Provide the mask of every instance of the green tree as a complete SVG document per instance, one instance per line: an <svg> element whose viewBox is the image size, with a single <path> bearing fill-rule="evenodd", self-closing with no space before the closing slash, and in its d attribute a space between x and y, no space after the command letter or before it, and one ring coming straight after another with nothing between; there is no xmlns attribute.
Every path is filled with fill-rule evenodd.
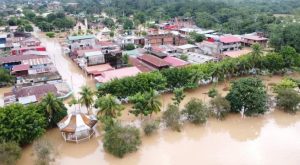
<svg viewBox="0 0 300 165"><path fill-rule="evenodd" d="M103 145L104 149L115 156L122 158L125 154L137 151L141 143L140 133L138 129L134 127L126 126L124 127L119 124L116 124L104 134Z"/></svg>
<svg viewBox="0 0 300 165"><path fill-rule="evenodd" d="M5 85L9 85L14 83L14 77L9 74L11 73L7 70L3 68L0 68L0 86Z"/></svg>
<svg viewBox="0 0 300 165"><path fill-rule="evenodd" d="M15 165L17 160L21 157L21 152L22 150L17 143L13 142L2 142L0 145L0 159L1 165L3 162L3 165Z"/></svg>
<svg viewBox="0 0 300 165"><path fill-rule="evenodd" d="M32 32L33 31L33 27L29 24L27 24L24 26L24 30L27 32Z"/></svg>
<svg viewBox="0 0 300 165"><path fill-rule="evenodd" d="M217 95L217 96L211 99L210 104L210 108L212 112L216 118L221 120L225 118L226 116L230 111L230 105L229 101L228 101L223 97L219 95Z"/></svg>
<svg viewBox="0 0 300 165"><path fill-rule="evenodd" d="M185 98L184 89L182 88L176 88L173 90L174 96L172 99L174 103L174 105L180 106L179 105L184 98Z"/></svg>
<svg viewBox="0 0 300 165"><path fill-rule="evenodd" d="M185 105L185 109L181 112L183 112L183 114L187 116L187 120L194 124L198 124L196 125L202 124L206 122L208 117L208 109L206 105L200 100L195 98L193 98Z"/></svg>
<svg viewBox="0 0 300 165"><path fill-rule="evenodd" d="M128 30L132 30L134 27L133 21L129 19L126 19L124 20L123 29Z"/></svg>
<svg viewBox="0 0 300 165"><path fill-rule="evenodd" d="M300 97L299 93L292 89L282 89L278 91L278 96L277 94L276 100L277 106L281 107L285 112L294 113L295 113L299 110L298 107L298 106L300 102Z"/></svg>
<svg viewBox="0 0 300 165"><path fill-rule="evenodd" d="M141 24L144 24L146 21L146 15L142 12L140 12L134 15L134 20L138 20Z"/></svg>
<svg viewBox="0 0 300 165"><path fill-rule="evenodd" d="M269 53L264 57L263 62L264 67L270 71L271 73L281 71L285 66L283 58L280 54L276 53Z"/></svg>
<svg viewBox="0 0 300 165"><path fill-rule="evenodd" d="M35 139L41 136L45 131L46 124L47 122L44 116L36 112L36 106L32 105L30 105L26 107L20 104L13 104L4 107L0 107L0 141L14 141L18 144L23 145L31 143Z"/></svg>
<svg viewBox="0 0 300 165"><path fill-rule="evenodd" d="M251 46L252 50L252 54L251 52L252 57L253 67L255 67L260 68L261 66L261 62L260 64L262 56L263 55L262 48L259 44L254 44Z"/></svg>
<svg viewBox="0 0 300 165"><path fill-rule="evenodd" d="M129 61L129 56L130 55L126 54L122 56L122 60L123 64L128 65Z"/></svg>
<svg viewBox="0 0 300 165"><path fill-rule="evenodd" d="M280 55L282 56L284 62L284 66L288 68L290 68L295 65L295 64L298 59L297 57L299 57L299 53L298 55L296 51L293 47L287 46L283 46L285 47L282 47L280 51Z"/></svg>
<svg viewBox="0 0 300 165"><path fill-rule="evenodd" d="M151 89L149 92L142 93L138 93L132 97L129 98L130 101L134 104L132 108L134 108L129 112L136 116L141 115L145 116L152 115L153 112L156 113L160 111L161 103L159 100L159 95L157 91Z"/></svg>
<svg viewBox="0 0 300 165"><path fill-rule="evenodd" d="M106 95L101 97L96 100L95 106L99 109L98 114L98 115L100 118L100 119L104 117L116 118L121 115L121 112L124 108L115 96L110 95L112 94L108 94Z"/></svg>
<svg viewBox="0 0 300 165"><path fill-rule="evenodd" d="M181 115L179 109L179 107L175 105L171 104L169 104L167 110L163 113L163 117L162 118L165 123L167 127L171 128L172 130L180 132L181 130L181 126L180 119Z"/></svg>
<svg viewBox="0 0 300 165"><path fill-rule="evenodd" d="M105 18L103 21L103 24L109 28L111 28L115 26L115 24L113 20L114 19L109 18Z"/></svg>
<svg viewBox="0 0 300 165"><path fill-rule="evenodd" d="M91 88L90 88L86 86L82 87L80 92L79 93L80 95L79 102L87 108L88 114L91 114L91 110L90 109L94 102L94 93Z"/></svg>
<svg viewBox="0 0 300 165"><path fill-rule="evenodd" d="M38 112L43 115L47 119L48 125L48 127L53 128L51 127L56 127L57 123L64 118L67 114L67 109L61 99L59 99L52 93L48 93L37 106Z"/></svg>
<svg viewBox="0 0 300 165"><path fill-rule="evenodd" d="M241 112L242 115L250 116L265 113L267 110L267 95L265 87L261 80L257 78L242 78L238 80L237 80L232 83L231 89L229 93L226 97L226 99L230 102L231 110L231 111L236 112Z"/></svg>

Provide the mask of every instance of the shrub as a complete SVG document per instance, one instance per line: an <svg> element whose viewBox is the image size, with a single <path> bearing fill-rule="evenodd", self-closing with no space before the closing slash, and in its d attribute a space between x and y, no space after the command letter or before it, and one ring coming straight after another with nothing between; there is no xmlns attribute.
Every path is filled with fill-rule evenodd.
<svg viewBox="0 0 300 165"><path fill-rule="evenodd" d="M115 156L122 158L125 154L130 153L136 151L141 143L140 134L138 129L134 127L126 126L124 127L119 124L116 124L108 130L105 134L104 136L103 145L104 149Z"/></svg>
<svg viewBox="0 0 300 165"><path fill-rule="evenodd" d="M193 98L185 105L185 109L183 111L183 115L184 113L187 117L187 120L194 124L202 124L206 122L208 117L208 110L206 106L201 100L194 98Z"/></svg>
<svg viewBox="0 0 300 165"><path fill-rule="evenodd" d="M55 33L53 32L47 32L46 35L47 36L50 38L54 38L55 37Z"/></svg>
<svg viewBox="0 0 300 165"><path fill-rule="evenodd" d="M54 148L52 144L49 141L45 140L39 140L35 142L34 143L33 145L34 149L34 153L37 159L36 162L37 165L49 165L51 161L52 163L54 160Z"/></svg>
<svg viewBox="0 0 300 165"><path fill-rule="evenodd" d="M217 96L218 94L218 92L216 88L214 87L210 89L209 88L208 95L209 97L213 98Z"/></svg>
<svg viewBox="0 0 300 165"><path fill-rule="evenodd" d="M225 98L220 96L221 95L218 95L210 101L210 108L213 114L217 119L221 119L221 120L225 118L225 117L230 111L230 104Z"/></svg>
<svg viewBox="0 0 300 165"><path fill-rule="evenodd" d="M295 90L291 89L281 89L283 90L279 90L278 93L277 98L276 96L277 105L282 108L285 112L294 113L299 110L298 107L298 106L300 102L300 95Z"/></svg>
<svg viewBox="0 0 300 165"><path fill-rule="evenodd" d="M134 50L135 49L135 45L133 44L128 44L124 46L124 49L127 50Z"/></svg>
<svg viewBox="0 0 300 165"><path fill-rule="evenodd" d="M159 126L159 121L148 121L143 124L143 129L146 136L149 136L158 130Z"/></svg>
<svg viewBox="0 0 300 165"><path fill-rule="evenodd" d="M175 105L169 104L167 109L163 114L163 121L165 122L166 126L172 129L173 130L180 132L181 129L180 118L181 115L180 114L179 107Z"/></svg>
<svg viewBox="0 0 300 165"><path fill-rule="evenodd" d="M240 112L244 115L249 116L261 114L265 113L267 110L267 95L265 87L261 80L257 78L242 78L238 80L237 80L232 83L231 89L226 98L230 103L232 113L233 112Z"/></svg>
<svg viewBox="0 0 300 165"><path fill-rule="evenodd" d="M273 87L275 93L276 91L276 93L279 92L280 90L287 89L292 89L298 87L298 84L294 81L293 80L288 78L284 78L281 82Z"/></svg>
<svg viewBox="0 0 300 165"><path fill-rule="evenodd" d="M179 105L181 102L185 97L184 90L183 88L176 88L173 90L174 96L172 99L175 105L179 106Z"/></svg>
<svg viewBox="0 0 300 165"><path fill-rule="evenodd" d="M13 142L2 142L0 145L0 159L1 165L3 162L3 165L12 165L16 164L16 161L20 158L21 154L21 149L17 143Z"/></svg>

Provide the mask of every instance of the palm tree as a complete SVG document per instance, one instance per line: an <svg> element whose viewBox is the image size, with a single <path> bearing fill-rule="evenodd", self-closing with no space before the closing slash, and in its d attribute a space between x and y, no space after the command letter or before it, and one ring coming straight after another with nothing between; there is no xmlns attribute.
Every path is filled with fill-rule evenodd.
<svg viewBox="0 0 300 165"><path fill-rule="evenodd" d="M80 104L79 103L79 99L78 101L75 97L71 97L73 98L68 102L68 104L70 107L75 106L75 110L76 109L76 105Z"/></svg>
<svg viewBox="0 0 300 165"><path fill-rule="evenodd" d="M107 117L116 118L121 115L120 114L121 110L125 109L124 108L115 96L110 95L112 94L108 94L106 95L101 97L97 99L95 105L99 110L97 115L100 117Z"/></svg>
<svg viewBox="0 0 300 165"><path fill-rule="evenodd" d="M148 95L147 98L148 102L147 103L147 110L148 108L151 112L152 115L152 112L156 113L160 111L161 109L160 110L161 105L161 101L160 103L158 92L152 89L149 91L150 92L146 94Z"/></svg>
<svg viewBox="0 0 300 165"><path fill-rule="evenodd" d="M94 93L91 88L90 88L86 86L82 87L80 92L78 93L82 96L79 98L79 102L82 106L83 104L87 109L89 115L90 113L90 108L94 102Z"/></svg>
<svg viewBox="0 0 300 165"><path fill-rule="evenodd" d="M253 68L254 68L256 63L259 62L263 54L262 49L262 47L258 44L254 44L251 46L252 50L252 56ZM260 63L259 65L261 65Z"/></svg>
<svg viewBox="0 0 300 165"><path fill-rule="evenodd" d="M48 93L42 100L40 104L43 110L46 110L46 114L48 118L48 122L52 124L50 125L55 125L59 120L67 114L67 110L65 106L61 100L56 97L53 93ZM53 120L57 120L58 121L53 121Z"/></svg>

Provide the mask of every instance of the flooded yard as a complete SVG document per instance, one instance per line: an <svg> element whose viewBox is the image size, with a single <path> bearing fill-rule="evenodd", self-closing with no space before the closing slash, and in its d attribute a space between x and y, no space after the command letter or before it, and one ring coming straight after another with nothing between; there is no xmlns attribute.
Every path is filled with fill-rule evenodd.
<svg viewBox="0 0 300 165"><path fill-rule="evenodd" d="M154 164L171 165L194 164L226 164L237 165L241 164L246 165L260 164L275 165L287 164L292 165L298 165L300 161L299 152L300 154L300 114L294 115L287 114L280 111L276 110L263 116L250 118L243 118L238 114L231 114L223 121L210 118L206 124L202 126L196 126L189 124L185 124L181 132L174 132L164 128L160 129L158 133L150 137L142 136L142 145L138 151L127 155L122 159L117 158L105 152L102 146L102 133L98 126L96 136L91 139L91 141L78 144L72 144L64 142L58 129L54 129L46 133L44 137L53 143L56 149L57 155L55 164L71 165L75 164L104 165L150 165ZM194 90L186 91L186 97L181 105L184 105L190 98L196 97L208 102L207 92L213 85L206 85ZM28 146L24 150L21 160L19 161L19 165L30 165L33 161L32 147ZM128 114L129 104L123 113L120 119L124 122L132 122L138 119L129 113ZM283 78L279 76L262 77L266 85L272 82L278 82ZM160 97L164 107L171 102L172 94L166 94ZM222 89L227 86L224 82L215 87L224 95L227 93ZM300 77L299 74L294 74L293 77ZM158 117L162 114L158 114L153 117Z"/></svg>
<svg viewBox="0 0 300 165"><path fill-rule="evenodd" d="M44 137L54 144L57 155L54 164L65 165L82 165L86 164L93 165L153 165L151 164L166 165L199 164L207 164L254 165L280 165L284 164L293 165L298 165L300 161L300 113L292 115L276 110L263 116L250 118L242 118L237 114L231 114L223 121L210 118L206 124L202 126L196 126L189 124L185 124L181 132L174 132L167 129L160 129L159 132L150 137L142 136L142 145L138 151L127 155L122 159L117 158L105 152L102 146L102 132L97 125L96 135L88 142L84 142L79 144L65 143L58 129L53 129L47 132ZM67 81L74 90L76 96L81 86L87 85L95 89L95 84L93 80L85 75L83 71L78 67L65 55L63 55L62 48L56 39L49 39L39 34L37 34L48 51L63 79ZM213 85L207 85L193 90L186 91L186 97L181 104L182 106L193 97L199 98L206 102L210 101L207 92ZM34 164L33 150L31 145L24 148L22 156L17 165L30 165ZM120 119L123 122L132 122L138 119L127 112L131 108L128 104ZM271 77L262 77L266 85L279 82L282 78L281 76L275 76ZM171 101L172 94L163 94L161 98L164 110ZM228 92L222 90L229 85L225 83L220 83L216 87L223 96ZM11 90L10 88L5 88L1 89L1 93ZM300 78L300 74L294 74L293 77ZM162 115L158 114L153 117L158 117Z"/></svg>

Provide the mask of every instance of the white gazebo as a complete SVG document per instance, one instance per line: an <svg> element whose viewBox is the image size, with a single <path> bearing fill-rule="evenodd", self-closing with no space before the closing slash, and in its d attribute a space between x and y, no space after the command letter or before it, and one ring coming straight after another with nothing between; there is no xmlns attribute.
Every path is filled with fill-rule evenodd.
<svg viewBox="0 0 300 165"><path fill-rule="evenodd" d="M77 143L81 141L88 140L95 134L95 132L93 128L97 122L97 120L95 116L91 115L89 116L85 114L81 113L71 113L64 118L57 124L61 132L63 137L66 142L75 142Z"/></svg>

